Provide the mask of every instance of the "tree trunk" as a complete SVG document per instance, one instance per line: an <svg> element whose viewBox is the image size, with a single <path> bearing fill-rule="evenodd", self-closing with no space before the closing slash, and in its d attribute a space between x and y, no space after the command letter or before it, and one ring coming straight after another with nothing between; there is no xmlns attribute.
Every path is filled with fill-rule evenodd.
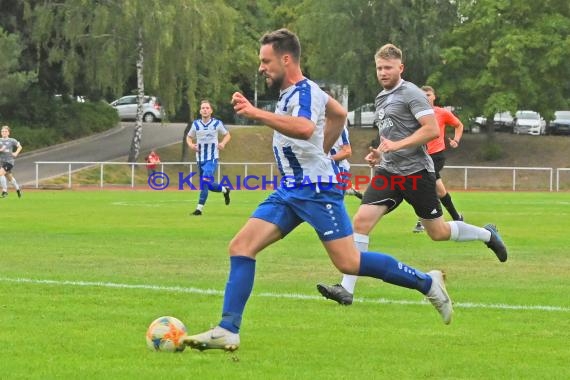
<svg viewBox="0 0 570 380"><path fill-rule="evenodd" d="M490 115L487 115L486 120L486 132L487 142L490 143L494 142L495 136L495 129L494 114Z"/></svg>
<svg viewBox="0 0 570 380"><path fill-rule="evenodd" d="M188 145L186 141L187 134L188 134L191 128L193 121L189 121L186 126L184 132L182 139L182 147L181 162L186 162L188 159Z"/></svg>
<svg viewBox="0 0 570 380"><path fill-rule="evenodd" d="M137 104L137 110L135 126L128 161L132 163L136 162L140 153L140 148L142 137L143 108L144 96L144 75L143 73L144 63L142 27L139 27L138 33L137 50L138 53L136 65L137 73Z"/></svg>

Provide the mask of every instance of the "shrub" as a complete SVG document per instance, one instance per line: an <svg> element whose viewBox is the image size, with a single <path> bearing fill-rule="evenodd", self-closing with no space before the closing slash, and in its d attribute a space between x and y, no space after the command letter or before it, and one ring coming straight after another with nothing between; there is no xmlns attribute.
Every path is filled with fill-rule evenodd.
<svg viewBox="0 0 570 380"><path fill-rule="evenodd" d="M10 127L14 130L13 137L15 138L21 143L24 148L24 152L33 150L47 146L59 143L63 141L60 136L59 137L54 129L44 128L33 128L22 126L13 125Z"/></svg>
<svg viewBox="0 0 570 380"><path fill-rule="evenodd" d="M485 143L482 148L480 152L480 158L485 161L492 161L500 159L504 157L504 152L500 144L494 141Z"/></svg>
<svg viewBox="0 0 570 380"><path fill-rule="evenodd" d="M44 94L37 88L32 88L18 101L14 101L9 105L0 106L0 113L4 116L1 121L2 125L9 124L14 131L13 135L20 141L27 151L90 135L107 130L117 125L119 119L116 110L106 103L101 101L80 103L67 96L48 96Z"/></svg>

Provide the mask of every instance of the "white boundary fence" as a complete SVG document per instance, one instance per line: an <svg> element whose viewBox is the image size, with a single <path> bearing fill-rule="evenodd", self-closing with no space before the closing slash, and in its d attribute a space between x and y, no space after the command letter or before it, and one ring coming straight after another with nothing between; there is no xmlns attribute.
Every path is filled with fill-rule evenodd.
<svg viewBox="0 0 570 380"><path fill-rule="evenodd" d="M533 172L532 178L525 177L527 183L533 183L531 190L563 191L570 188L570 178L564 181L562 173L570 173L570 168L520 167L466 166L446 166L442 173L447 187L454 188L461 186L465 190L479 189L483 190L496 189L504 190L508 188L513 191L530 189L524 186L524 181L520 179L521 173ZM81 170L99 168L99 187L103 188L107 185L130 185L133 189L136 185L136 167L146 171L146 163L72 161L74 162L46 161L39 161L34 163L36 171L35 182L35 187L39 188L44 180L40 180L41 169L51 166L60 167L58 175L53 175L49 178L67 176L67 188L73 188L73 174ZM236 163L220 162L217 177L218 183L227 172L237 172L230 167L238 167L239 172L245 177L253 173L257 173L261 170L263 174L257 174L273 178L278 172L273 162L252 163L240 162ZM105 183L105 167L124 166L129 167L130 173L130 184ZM157 165L157 171L165 172L171 166L179 166L184 170L188 170L188 174L198 170L196 162L164 162ZM355 175L366 175L372 178L374 171L365 164L352 164L351 171ZM485 186L486 179L492 179L500 185L490 186ZM457 170L463 171L461 180L455 174ZM567 185L561 187L561 181ZM67 167L63 173L62 166ZM84 185L79 182L75 185Z"/></svg>
<svg viewBox="0 0 570 380"><path fill-rule="evenodd" d="M556 190L557 192L560 191L560 173L562 172L566 172L570 173L570 168L557 168L556 171Z"/></svg>
<svg viewBox="0 0 570 380"><path fill-rule="evenodd" d="M497 167L475 166L445 166L445 169L462 169L464 172L463 179L463 189L466 190L468 189L469 178L468 175L469 171L478 170L489 170L508 171L512 171L512 191L517 191L517 171L542 171L547 172L549 176L548 187L549 191L553 191L553 168L529 167ZM559 185L557 181L556 188L559 192Z"/></svg>

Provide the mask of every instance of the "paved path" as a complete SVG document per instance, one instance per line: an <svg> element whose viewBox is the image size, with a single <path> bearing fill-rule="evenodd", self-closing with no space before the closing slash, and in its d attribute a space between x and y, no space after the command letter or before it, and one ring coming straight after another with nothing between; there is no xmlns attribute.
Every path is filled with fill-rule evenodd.
<svg viewBox="0 0 570 380"><path fill-rule="evenodd" d="M28 153L24 153L16 159L14 173L19 183L26 186L35 185L36 175L36 161L54 161L61 162L76 161L93 162L116 161L126 161L129 152L134 129L134 123L130 123L121 123L118 127L100 134ZM144 123L141 144L141 155L146 154L151 148L158 148L176 143L181 143L186 125L182 123L171 123L167 124L153 123ZM38 175L40 179L47 178L67 173L68 165L42 165ZM73 165L74 170L86 165Z"/></svg>

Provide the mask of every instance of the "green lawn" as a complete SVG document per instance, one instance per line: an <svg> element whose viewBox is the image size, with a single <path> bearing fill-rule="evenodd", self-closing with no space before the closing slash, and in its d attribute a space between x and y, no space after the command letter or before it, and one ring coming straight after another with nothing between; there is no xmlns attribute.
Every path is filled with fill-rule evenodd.
<svg viewBox="0 0 570 380"><path fill-rule="evenodd" d="M570 223L570 197L568 193L453 193L454 201L468 222L479 225L495 222L510 250L509 262L503 264L481 243L432 242L423 234L411 234L415 219L411 208L405 204L381 222L371 237L370 250L387 252L420 269L443 268L448 274L448 289L455 304L454 322L445 327L434 309L418 293L365 278L359 282L354 305L346 308L320 298L314 287L317 282L338 283L340 276L328 259L314 232L304 225L259 256L254 291L244 315L240 349L235 353L186 351L180 354L157 353L146 350L145 333L148 324L160 315L172 315L184 321L190 333L200 332L218 322L228 267L227 244L266 193L252 191L232 192L232 205L226 207L220 194L211 193L203 217L189 217L199 194L194 191L26 191L22 200L12 195L1 200L3 247L0 263L0 378L5 379L270 379L401 379L405 378L470 379L570 379L570 257L568 250ZM358 206L356 198L346 199L351 215Z"/></svg>

